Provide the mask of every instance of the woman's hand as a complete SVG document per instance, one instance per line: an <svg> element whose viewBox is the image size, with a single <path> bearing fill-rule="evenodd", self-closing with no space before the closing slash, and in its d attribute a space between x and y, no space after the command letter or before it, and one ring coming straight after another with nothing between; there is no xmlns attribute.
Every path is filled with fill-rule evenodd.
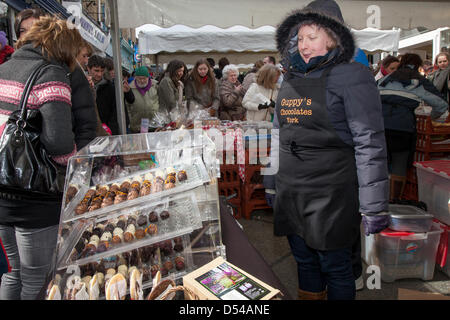
<svg viewBox="0 0 450 320"><path fill-rule="evenodd" d="M125 79L123 82L123 90L125 93L129 92L131 88L130 87L127 81Z"/></svg>

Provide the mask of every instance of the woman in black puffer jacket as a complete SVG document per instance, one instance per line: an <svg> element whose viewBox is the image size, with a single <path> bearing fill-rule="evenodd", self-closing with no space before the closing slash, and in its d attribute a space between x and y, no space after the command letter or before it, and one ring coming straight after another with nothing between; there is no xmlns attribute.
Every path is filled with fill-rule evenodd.
<svg viewBox="0 0 450 320"><path fill-rule="evenodd" d="M276 195L274 205L274 233L279 236L287 236L298 267L299 299L324 299L328 294L328 299L355 299L355 281L352 268L352 247L358 239L362 212L366 233L376 233L388 226L390 217L382 213L388 209L388 180L386 154L380 98L373 76L363 65L351 61L355 51L354 41L350 30L344 25L339 6L333 0L318 0L312 2L302 10L293 12L279 26L276 33L277 46L283 59L282 63L287 71L277 98L273 128L279 128L279 164L276 179ZM276 129L271 134L276 137Z"/></svg>

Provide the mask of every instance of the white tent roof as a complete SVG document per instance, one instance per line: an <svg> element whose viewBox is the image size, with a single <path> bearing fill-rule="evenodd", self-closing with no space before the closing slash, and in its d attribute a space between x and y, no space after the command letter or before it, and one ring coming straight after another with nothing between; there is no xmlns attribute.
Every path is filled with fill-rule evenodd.
<svg viewBox="0 0 450 320"><path fill-rule="evenodd" d="M266 25L276 26L293 10L302 8L312 0L285 0L281 1L267 0L136 0L118 0L119 28L133 28L148 24L154 24L164 27L168 27L178 24L186 25L197 28L206 25L213 25L224 28L236 25L241 25L251 28L256 28ZM422 26L432 29L448 25L450 18L450 2L441 0L423 1L392 0L388 1L345 0L336 0L340 7L347 24L356 29L363 29L367 27L373 27L372 22L379 20L378 28L386 30L395 27L406 29Z"/></svg>
<svg viewBox="0 0 450 320"><path fill-rule="evenodd" d="M207 25L200 28L192 28L182 25L178 25L168 28L163 28L153 25L149 25L136 29L139 33L139 54L157 54L160 52L192 52L196 51L207 52L215 51L218 52L225 52L232 51L239 52L250 51L254 52L265 51L277 51L275 40L275 28L271 26L264 26L253 30L243 26L234 26L226 29L222 29L215 26ZM397 51L398 47L400 32L399 30L379 30L371 28L367 28L363 30L356 30L352 29L357 46L364 50L371 52L379 50L386 51Z"/></svg>

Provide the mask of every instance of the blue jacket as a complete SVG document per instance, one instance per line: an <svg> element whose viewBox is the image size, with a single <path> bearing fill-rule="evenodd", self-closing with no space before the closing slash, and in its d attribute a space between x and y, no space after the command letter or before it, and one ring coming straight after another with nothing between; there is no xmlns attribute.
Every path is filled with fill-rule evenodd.
<svg viewBox="0 0 450 320"><path fill-rule="evenodd" d="M277 47L282 55L284 67L295 77L305 77L316 78L320 77L324 69L334 65L328 77L326 89L326 103L330 121L339 137L346 143L354 148L359 187L360 211L366 213L376 213L387 210L388 204L387 197L389 188L388 181L386 146L380 97L374 78L368 68L357 62L350 62L353 58L355 51L354 40L350 33L338 25L329 27L338 35L342 47L335 52L329 53L329 57L318 58L317 65L308 66L306 73L296 67L295 61L298 57L296 33L300 19L306 20L321 21L321 25L329 23L316 14L297 11L287 18L280 26L277 31ZM275 189L274 176L265 176L265 185L267 189ZM274 117L273 128L279 128L277 117ZM273 139L277 139L276 130L272 130Z"/></svg>
<svg viewBox="0 0 450 320"><path fill-rule="evenodd" d="M11 272L11 269L8 258L7 257L6 252L5 250L2 242L0 238L0 278L3 273Z"/></svg>
<svg viewBox="0 0 450 320"><path fill-rule="evenodd" d="M435 119L441 116L448 108L448 104L442 95L431 82L421 75L418 71L414 70L408 66L405 66L377 81L380 92L383 111L384 125L386 129L394 130L413 133L416 131L416 123L414 111L419 105L422 100L432 107L431 118Z"/></svg>

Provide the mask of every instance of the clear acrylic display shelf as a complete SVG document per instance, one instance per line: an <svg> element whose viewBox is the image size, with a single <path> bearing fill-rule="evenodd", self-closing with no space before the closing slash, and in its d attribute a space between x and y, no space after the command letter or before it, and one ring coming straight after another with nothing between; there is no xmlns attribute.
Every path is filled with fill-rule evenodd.
<svg viewBox="0 0 450 320"><path fill-rule="evenodd" d="M107 270L118 270L119 265L125 265L128 269L135 267L147 275L159 268L164 276L175 280L199 266L194 263L198 254L210 261L225 253L221 238L219 201L217 182L220 173L215 144L202 130L177 130L164 132L118 136L98 137L69 160L67 170L53 275L54 282L60 282L60 291L64 296L65 285L69 276L89 277L96 273L106 274ZM152 189L151 193L139 193L147 178L149 186L161 183L160 188ZM133 181L138 181L136 192L133 197L126 197L131 194ZM173 267L178 256L183 257L180 269ZM144 288L151 287L151 276L147 276ZM109 195L116 200L119 194L123 197L120 201L105 200ZM147 251L153 251L152 261L148 260ZM113 193L106 193L115 185L119 188ZM184 170L186 175L181 179L177 174ZM158 175L163 181L157 182ZM169 177L173 171L175 178Z"/></svg>

